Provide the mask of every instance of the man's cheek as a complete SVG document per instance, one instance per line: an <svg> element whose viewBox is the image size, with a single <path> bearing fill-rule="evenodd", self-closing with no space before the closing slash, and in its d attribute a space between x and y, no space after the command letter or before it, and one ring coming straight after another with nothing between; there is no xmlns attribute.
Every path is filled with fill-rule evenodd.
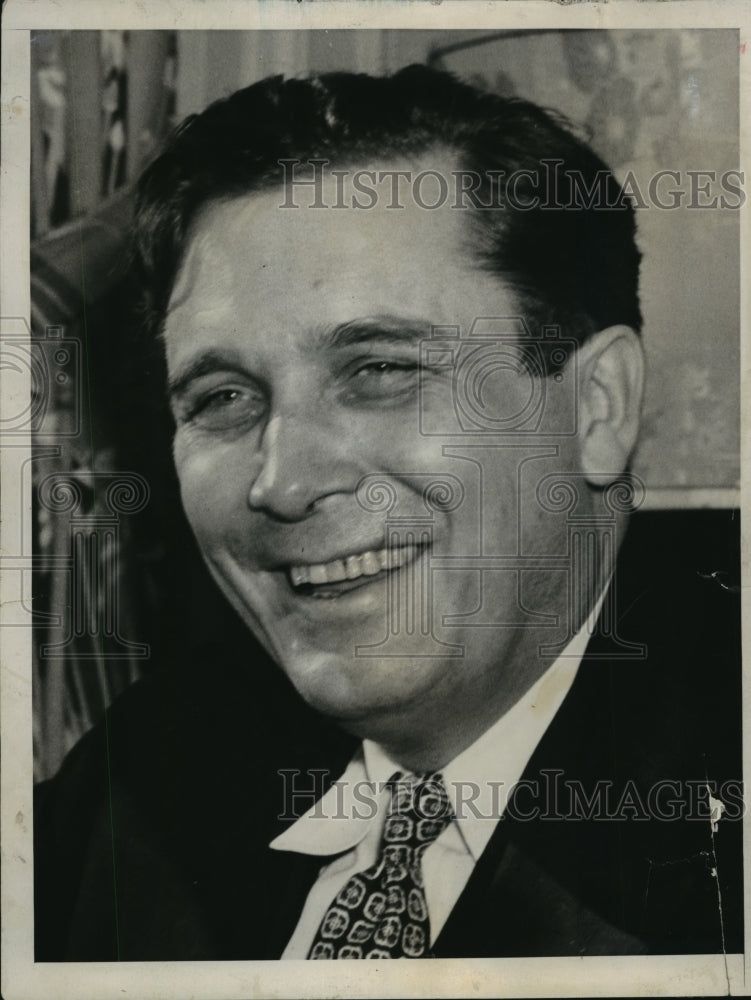
<svg viewBox="0 0 751 1000"><path fill-rule="evenodd" d="M189 522L198 538L220 536L226 528L236 523L243 508L241 497L242 490L237 475L233 475L226 467L213 461L208 457L193 457L176 464L183 507Z"/></svg>

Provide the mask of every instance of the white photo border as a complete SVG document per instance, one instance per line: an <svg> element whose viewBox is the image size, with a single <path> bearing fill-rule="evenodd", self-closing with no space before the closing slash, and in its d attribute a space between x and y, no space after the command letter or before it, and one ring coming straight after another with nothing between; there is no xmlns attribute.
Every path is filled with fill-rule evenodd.
<svg viewBox="0 0 751 1000"><path fill-rule="evenodd" d="M31 635L27 628L1 627L2 680L0 727L2 743L2 995L9 1000L49 998L200 998L206 1000L254 997L489 997L751 994L751 976L743 955L445 960L379 963L216 962L33 963L33 917ZM0 176L0 214L2 221L0 296L2 324L10 317L30 317L29 262L30 31L38 29L275 29L475 28L493 30L512 28L738 28L740 32L741 167L750 178L749 127L751 120L751 22L748 3L693 0L561 4L544 0L485 2L466 0L360 3L336 0L294 3L244 0L172 0L168 3L144 3L140 0L102 0L98 3L11 0L5 5L2 39L2 172ZM744 626L751 618L749 579L749 490L751 486L751 354L748 341L751 296L749 280L742 282L741 308L742 406L741 485ZM4 448L0 486L3 553L19 530L22 503L28 509L31 497L21 497L21 459L30 455L30 442L21 440L14 448ZM30 573L8 573L0 577L1 626L14 606L30 607ZM0 386L0 414L13 413L29 388L15 375L12 393L5 377ZM741 209L741 274L748 271L751 258L751 208ZM745 844L747 953L751 921L748 892L751 863L746 822ZM747 683L744 687L744 732L748 732L751 694ZM743 628L744 662L751 662L750 630ZM751 740L745 739L744 772L749 773Z"/></svg>

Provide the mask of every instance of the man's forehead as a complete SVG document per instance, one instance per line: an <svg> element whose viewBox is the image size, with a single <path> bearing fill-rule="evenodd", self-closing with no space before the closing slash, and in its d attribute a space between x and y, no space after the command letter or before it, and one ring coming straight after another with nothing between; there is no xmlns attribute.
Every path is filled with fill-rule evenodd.
<svg viewBox="0 0 751 1000"><path fill-rule="evenodd" d="M448 179L458 166L452 153L439 149L417 157L379 160L367 165L310 167L305 165L296 182L211 202L199 209L189 229L187 244L171 296L170 311L184 301L196 287L207 285L220 297L227 294L236 273L238 249L243 248L243 262L254 269L271 271L285 268L291 288L304 273L315 284L315 271L320 271L320 280L331 277L331 269L349 264L341 248L346 244L349 254L366 254L375 279L380 265L389 266L395 253L432 259L436 264L477 267L476 259L467 255L468 244L477 245L475 226L470 230L467 210L459 211L447 202L433 209L415 200L410 191L415 178L428 173Z"/></svg>

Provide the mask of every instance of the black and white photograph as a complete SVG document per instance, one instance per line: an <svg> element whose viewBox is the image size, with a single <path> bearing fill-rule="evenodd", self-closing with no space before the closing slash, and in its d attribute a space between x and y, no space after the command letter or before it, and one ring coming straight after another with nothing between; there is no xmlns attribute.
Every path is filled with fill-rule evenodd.
<svg viewBox="0 0 751 1000"><path fill-rule="evenodd" d="M3 995L7 997L305 997L745 994L743 609L747 554L742 548L744 332L749 310L741 260L748 257L748 7L697 3L303 3L141 5L7 4L4 27L1 321L3 784Z"/></svg>

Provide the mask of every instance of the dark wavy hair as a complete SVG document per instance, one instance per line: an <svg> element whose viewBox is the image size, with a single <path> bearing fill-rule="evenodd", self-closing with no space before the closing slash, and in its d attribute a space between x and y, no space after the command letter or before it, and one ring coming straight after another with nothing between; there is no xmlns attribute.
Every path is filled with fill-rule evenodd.
<svg viewBox="0 0 751 1000"><path fill-rule="evenodd" d="M416 64L387 77L332 72L302 80L272 76L216 102L200 114L185 119L141 177L137 195L134 255L138 284L142 292L144 329L155 343L192 222L200 208L212 200L251 194L283 184L282 160L326 159L338 167L364 166L433 151L451 151L461 169L475 172L482 180L475 197L494 208L469 208L465 216L478 228L477 265L492 270L514 289L519 309L529 328L552 324L579 343L598 330L619 322L641 329L638 293L639 252L636 246L634 210L607 166L562 120L527 101L483 92L442 71ZM503 186L514 174L517 198L539 197L537 208L512 207L504 196ZM595 197L579 197L583 190L596 191Z"/></svg>

